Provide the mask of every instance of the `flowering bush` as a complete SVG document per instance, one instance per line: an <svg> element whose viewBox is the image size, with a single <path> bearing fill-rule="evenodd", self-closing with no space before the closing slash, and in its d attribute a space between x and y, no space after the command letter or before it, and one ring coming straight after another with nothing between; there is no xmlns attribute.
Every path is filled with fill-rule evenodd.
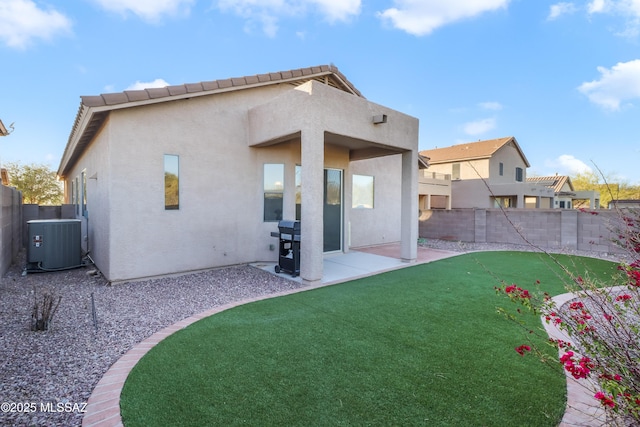
<svg viewBox="0 0 640 427"><path fill-rule="evenodd" d="M529 311L542 316L543 321L554 325L569 336L572 342L549 338L548 343L558 349L559 359L552 360L532 344L524 344L516 347L515 351L521 356L530 353L538 355L544 362L562 366L575 379L595 384L594 399L602 406L613 421L628 425L640 425L640 212L631 210L621 213L619 224L613 228L616 243L623 251L623 258L627 260L618 266L617 272L608 281L591 277L587 274L578 275L562 265L559 266L566 275L566 291L576 294L576 298L559 308L549 294L538 291L524 289L515 284L496 286L496 291ZM499 312L523 325L516 315L500 308ZM597 212L580 210L585 213L597 216ZM547 254L555 263L559 264L552 254ZM528 334L536 332L527 329ZM519 307L517 313L522 313Z"/></svg>

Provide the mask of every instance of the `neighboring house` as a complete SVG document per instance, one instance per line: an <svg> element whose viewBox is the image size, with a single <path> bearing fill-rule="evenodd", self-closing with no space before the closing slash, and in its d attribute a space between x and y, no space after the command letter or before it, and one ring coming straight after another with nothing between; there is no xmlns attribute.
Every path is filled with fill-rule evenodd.
<svg viewBox="0 0 640 427"><path fill-rule="evenodd" d="M429 170L429 158L421 155L419 165L418 185L419 201L419 208L421 212L425 210L436 209L451 209L451 175L434 172Z"/></svg>
<svg viewBox="0 0 640 427"><path fill-rule="evenodd" d="M5 136L9 135L9 133L2 121L1 119L0 122L0 136Z"/></svg>
<svg viewBox="0 0 640 427"><path fill-rule="evenodd" d="M429 171L452 176L451 194L451 208L493 208L497 207L514 208L551 208L554 195L553 190L541 185L526 182L526 170L530 165L514 136L496 139L466 143L443 148L421 151L420 155L429 158Z"/></svg>
<svg viewBox="0 0 640 427"><path fill-rule="evenodd" d="M600 192L588 190L582 191L576 191L569 176L555 175L553 176L546 176L528 177L527 182L543 185L553 189L555 194L554 208L566 209L581 208L598 209L600 204Z"/></svg>
<svg viewBox="0 0 640 427"><path fill-rule="evenodd" d="M621 208L640 209L640 199L619 199L617 200L611 200L608 205L608 209L623 209Z"/></svg>
<svg viewBox="0 0 640 427"><path fill-rule="evenodd" d="M270 235L278 230L278 220L301 220L300 276L308 283L322 280L324 253L347 252L349 248L400 240L403 260L414 261L417 255L418 211L418 119L366 100L336 67L329 65L223 80L83 97L57 173L65 181L65 202L75 204L77 217L83 219L84 244L96 265L109 281L118 282L229 265L278 260L278 240ZM357 188L357 204L353 198L353 188Z"/></svg>

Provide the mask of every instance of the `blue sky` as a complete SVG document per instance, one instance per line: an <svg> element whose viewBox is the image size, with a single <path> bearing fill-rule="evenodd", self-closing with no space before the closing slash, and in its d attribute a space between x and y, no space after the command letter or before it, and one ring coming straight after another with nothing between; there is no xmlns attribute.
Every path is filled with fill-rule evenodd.
<svg viewBox="0 0 640 427"><path fill-rule="evenodd" d="M0 118L7 128L13 123L13 134L0 139L0 162L46 163L56 170L80 104L80 96L139 88L230 78L332 63L370 100L420 118L420 150L485 139L515 135L531 165L527 175L570 174L596 168L631 184L640 184L640 0L547 1L543 0L53 0L0 0Z"/></svg>

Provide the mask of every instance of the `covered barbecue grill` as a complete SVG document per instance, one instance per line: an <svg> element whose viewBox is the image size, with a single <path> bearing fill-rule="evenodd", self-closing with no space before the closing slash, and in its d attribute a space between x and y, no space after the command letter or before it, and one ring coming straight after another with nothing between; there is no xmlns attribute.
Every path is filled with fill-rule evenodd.
<svg viewBox="0 0 640 427"><path fill-rule="evenodd" d="M275 267L275 272L279 273L282 271L289 272L294 278L300 274L300 221L282 220L278 224L278 232L272 232L271 235L279 238L279 252L278 263Z"/></svg>

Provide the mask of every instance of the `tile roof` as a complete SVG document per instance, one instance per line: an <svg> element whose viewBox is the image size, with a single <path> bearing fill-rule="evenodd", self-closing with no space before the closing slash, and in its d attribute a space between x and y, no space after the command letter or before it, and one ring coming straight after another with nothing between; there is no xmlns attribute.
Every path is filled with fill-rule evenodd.
<svg viewBox="0 0 640 427"><path fill-rule="evenodd" d="M315 80L357 96L365 98L360 92L333 64L284 71L218 80L189 83L161 88L151 88L140 90L132 90L116 93L110 93L93 96L81 96L81 101L58 171L58 176L64 176L89 144L111 110L199 96L204 96L233 91L277 84L289 84L297 86L311 80Z"/></svg>
<svg viewBox="0 0 640 427"><path fill-rule="evenodd" d="M205 94L210 91L219 91L223 89L230 89L234 90L268 84L307 81L312 78L355 95L362 96L359 92L333 64L320 66L241 77L168 86L161 88L153 88L138 90L132 90L116 93L110 93L93 96L81 96L82 106L95 107L109 106L127 103L174 97L182 95L192 95Z"/></svg>
<svg viewBox="0 0 640 427"><path fill-rule="evenodd" d="M563 192L562 188L567 183L571 192L574 188L569 176L553 175L555 176L541 176L527 177L525 181L547 186L545 187L553 188L555 193L559 193Z"/></svg>
<svg viewBox="0 0 640 427"><path fill-rule="evenodd" d="M492 157L494 153L507 144L512 144L518 151L528 167L530 166L527 160L519 146L514 136L507 137L460 144L447 147L421 151L420 154L429 158L431 164L447 163L483 159Z"/></svg>

